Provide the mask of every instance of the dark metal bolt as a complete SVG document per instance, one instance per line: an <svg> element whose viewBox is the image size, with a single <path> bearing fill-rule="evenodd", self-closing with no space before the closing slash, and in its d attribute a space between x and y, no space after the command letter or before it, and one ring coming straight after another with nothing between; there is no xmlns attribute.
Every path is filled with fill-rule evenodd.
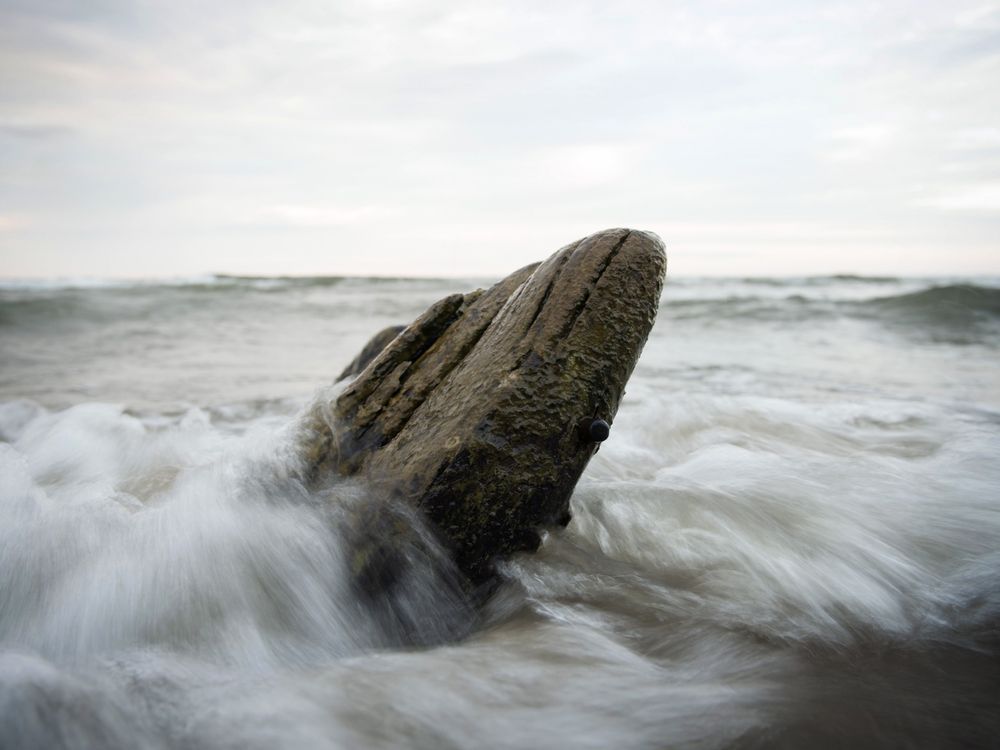
<svg viewBox="0 0 1000 750"><path fill-rule="evenodd" d="M591 441L596 442L602 442L608 438L610 431L610 427L608 423L602 419L593 419L590 423L587 432Z"/></svg>

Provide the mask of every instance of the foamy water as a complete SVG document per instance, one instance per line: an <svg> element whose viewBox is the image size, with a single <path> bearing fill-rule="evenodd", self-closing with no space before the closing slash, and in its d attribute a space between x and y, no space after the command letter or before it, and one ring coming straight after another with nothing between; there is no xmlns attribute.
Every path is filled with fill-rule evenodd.
<svg viewBox="0 0 1000 750"><path fill-rule="evenodd" d="M1000 281L985 279L668 280L660 316L611 433L577 487L570 527L548 536L540 552L508 561L503 586L478 610L456 593L443 560L413 549L403 585L380 599L356 591L346 570L351 515L358 506L382 501L358 483L340 481L313 495L297 480L295 418L377 329L411 319L443 294L475 288L475 281L208 278L164 284L7 284L0 296L0 748L672 747L991 747L1000 735Z"/></svg>

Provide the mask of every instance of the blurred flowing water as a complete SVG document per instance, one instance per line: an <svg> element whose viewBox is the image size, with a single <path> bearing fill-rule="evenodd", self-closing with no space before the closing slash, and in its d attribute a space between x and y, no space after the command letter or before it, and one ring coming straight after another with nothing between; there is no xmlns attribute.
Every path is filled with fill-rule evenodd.
<svg viewBox="0 0 1000 750"><path fill-rule="evenodd" d="M481 280L311 279L210 277L165 283L8 283L0 286L0 748L676 747L991 747L1000 729L1000 280L836 277L785 279L668 279L657 323L608 439L589 466L572 500L573 521L538 551L505 564L505 582L482 608L472 608L448 586L434 559L415 560L391 601L362 596L345 573L344 517L370 499L364 486L342 481L312 495L296 480L295 419L380 327L411 320L441 295L482 286Z"/></svg>

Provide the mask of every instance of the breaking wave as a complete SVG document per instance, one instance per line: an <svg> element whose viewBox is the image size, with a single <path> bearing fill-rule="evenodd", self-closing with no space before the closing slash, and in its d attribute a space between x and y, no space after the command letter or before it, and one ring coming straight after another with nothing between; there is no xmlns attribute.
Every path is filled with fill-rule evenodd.
<svg viewBox="0 0 1000 750"><path fill-rule="evenodd" d="M422 544L404 549L410 575L381 600L352 585L352 513L373 501L358 484L338 483L315 495L297 481L294 430L261 425L235 437L197 409L165 421L142 420L108 404L85 404L54 413L25 401L0 407L0 509L0 569L20 571L0 591L0 734L11 747L153 747L529 746L542 735L552 747L733 747L870 746L873 721L888 745L975 746L995 737L999 611L997 465L975 464L1000 449L1000 433L933 406L871 400L823 407L761 398L678 398L640 387L639 400L627 405L573 498L574 519L565 533L551 535L538 555L517 557L505 566L508 582L478 614L450 587L446 568Z"/></svg>

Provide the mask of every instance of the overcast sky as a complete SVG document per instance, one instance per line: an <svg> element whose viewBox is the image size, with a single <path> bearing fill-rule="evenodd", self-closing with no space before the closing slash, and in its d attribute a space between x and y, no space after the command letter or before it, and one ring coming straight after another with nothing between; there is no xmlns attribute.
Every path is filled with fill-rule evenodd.
<svg viewBox="0 0 1000 750"><path fill-rule="evenodd" d="M667 244L673 274L791 274L845 272L885 274L1000 273L1000 2L899 0L848 2L639 2L240 0L0 0L0 276L173 276L217 272L252 274L501 275L602 227L629 226L657 231Z"/></svg>

